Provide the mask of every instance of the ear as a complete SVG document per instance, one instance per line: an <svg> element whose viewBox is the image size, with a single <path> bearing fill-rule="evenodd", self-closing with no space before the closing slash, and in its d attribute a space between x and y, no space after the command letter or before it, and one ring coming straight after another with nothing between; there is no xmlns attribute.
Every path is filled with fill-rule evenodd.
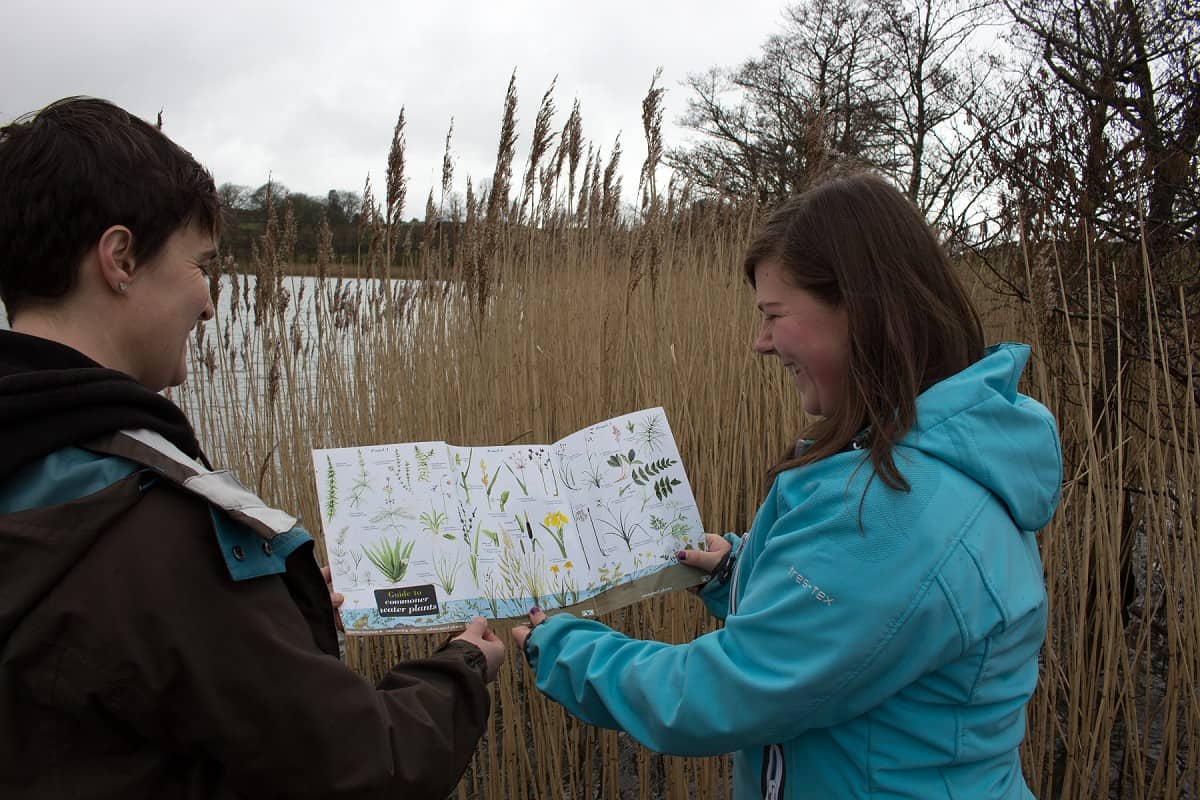
<svg viewBox="0 0 1200 800"><path fill-rule="evenodd" d="M134 238L130 229L122 225L114 225L103 231L97 245L97 256L102 279L117 293L124 293L132 280L135 267L134 248Z"/></svg>

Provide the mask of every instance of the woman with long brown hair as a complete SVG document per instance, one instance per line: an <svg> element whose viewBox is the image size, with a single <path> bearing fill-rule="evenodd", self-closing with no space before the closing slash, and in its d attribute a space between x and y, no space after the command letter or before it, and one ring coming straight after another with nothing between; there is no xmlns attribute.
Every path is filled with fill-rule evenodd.
<svg viewBox="0 0 1200 800"><path fill-rule="evenodd" d="M985 347L980 320L935 237L915 207L884 179L862 173L832 179L788 202L769 218L745 257L744 269L763 317L755 351L780 358L815 422L771 475L773 483L747 535L708 536L708 552L683 551L679 559L713 573L700 595L725 627L679 646L630 639L596 622L531 611L531 625L515 629L541 690L587 722L625 730L648 748L683 755L735 754L735 798L1029 798L1017 751L1024 734L1024 708L1035 686L1046 621L1046 598L1034 532L1048 522L1060 498L1061 460L1056 426L1048 410L1016 389L1029 349L1016 343Z"/></svg>

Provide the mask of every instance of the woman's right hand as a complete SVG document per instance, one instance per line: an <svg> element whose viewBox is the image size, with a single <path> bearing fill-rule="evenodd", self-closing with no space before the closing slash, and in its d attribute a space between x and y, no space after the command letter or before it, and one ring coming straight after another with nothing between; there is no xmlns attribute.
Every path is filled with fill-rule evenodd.
<svg viewBox="0 0 1200 800"><path fill-rule="evenodd" d="M732 549L732 545L723 536L709 533L705 535L706 550L688 549L677 552L676 556L679 562L710 573L721 561L728 552Z"/></svg>
<svg viewBox="0 0 1200 800"><path fill-rule="evenodd" d="M466 630L454 639L467 642L476 646L482 651L486 659L487 667L487 681L494 681L501 665L505 659L505 644L490 628L486 619L477 616L467 626Z"/></svg>

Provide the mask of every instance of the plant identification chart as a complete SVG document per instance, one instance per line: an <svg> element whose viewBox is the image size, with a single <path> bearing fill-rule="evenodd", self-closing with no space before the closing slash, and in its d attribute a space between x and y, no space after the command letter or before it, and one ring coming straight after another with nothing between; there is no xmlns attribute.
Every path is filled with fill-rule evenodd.
<svg viewBox="0 0 1200 800"><path fill-rule="evenodd" d="M479 615L496 619L524 616L533 604L547 610L566 607L586 616L618 608L651 595L700 583L703 574L675 562L677 550L704 546L703 525L678 450L662 408L653 408L606 420L546 445L464 447L436 441L313 450L313 462L326 548L335 589L347 597L341 611L347 632L424 631L455 628Z"/></svg>

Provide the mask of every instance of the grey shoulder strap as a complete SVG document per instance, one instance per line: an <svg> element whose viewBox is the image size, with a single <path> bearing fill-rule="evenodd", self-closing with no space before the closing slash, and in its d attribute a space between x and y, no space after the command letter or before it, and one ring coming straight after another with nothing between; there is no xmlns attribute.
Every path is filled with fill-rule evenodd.
<svg viewBox="0 0 1200 800"><path fill-rule="evenodd" d="M260 535L268 539L291 530L298 524L296 518L278 509L271 507L240 483L233 473L227 470L212 471L190 458L162 435L146 429L120 431L89 442L84 447L94 451L125 458L153 469L167 479L189 492L203 498L235 519L249 526Z"/></svg>

